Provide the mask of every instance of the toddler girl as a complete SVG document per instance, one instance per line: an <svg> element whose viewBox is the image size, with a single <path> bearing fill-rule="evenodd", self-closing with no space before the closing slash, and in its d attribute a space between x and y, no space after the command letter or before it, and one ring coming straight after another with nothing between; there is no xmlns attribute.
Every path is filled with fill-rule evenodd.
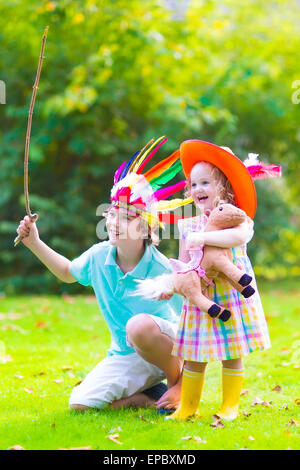
<svg viewBox="0 0 300 470"><path fill-rule="evenodd" d="M237 417L244 372L242 357L258 349L263 350L271 347L267 326L252 267L246 251L246 244L253 236L253 219L256 208L256 193L252 175L258 177L279 176L278 167L267 166L257 161L248 168L229 150L210 143L197 140L184 141L180 148L181 163L187 179L187 189L195 204L202 211L199 216L179 220L178 224L180 233L179 260L188 263L192 254L191 248L204 245L232 248L233 263L253 278L252 284L255 288L255 293L248 299L239 294L225 278L219 277L207 288L208 297L218 304L230 310L232 314L229 320L225 322L218 318L212 318L185 299L172 354L185 360L182 379L181 403L178 408L168 419L185 420L194 415L198 407L201 396L207 362L218 360L223 361L222 378L223 400L221 408L217 414L221 418L231 420ZM204 232L207 217L218 199L235 205L245 211L248 216L248 221L235 228L211 232Z"/></svg>

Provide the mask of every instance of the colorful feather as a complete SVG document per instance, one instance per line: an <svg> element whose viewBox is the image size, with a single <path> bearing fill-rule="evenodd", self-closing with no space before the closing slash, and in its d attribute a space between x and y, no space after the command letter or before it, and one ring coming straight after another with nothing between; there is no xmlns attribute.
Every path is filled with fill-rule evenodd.
<svg viewBox="0 0 300 470"><path fill-rule="evenodd" d="M170 213L159 213L159 221L163 223L176 224L178 223L178 220L183 219L190 218L191 216L184 217L176 214Z"/></svg>
<svg viewBox="0 0 300 470"><path fill-rule="evenodd" d="M258 161L259 154L249 153L247 159L243 163L247 168L253 180L270 178L277 177L281 177L281 166L277 166L272 164L267 164L261 161Z"/></svg>
<svg viewBox="0 0 300 470"><path fill-rule="evenodd" d="M145 159L149 153L158 143L163 137L163 136L159 138L150 146L150 147L147 151L143 153L139 159L137 161L132 170L132 172L136 172L137 174L137 171L141 164Z"/></svg>
<svg viewBox="0 0 300 470"><path fill-rule="evenodd" d="M157 189L164 184L168 183L182 168L181 162L179 159L175 164L168 169L164 171L161 175L156 178L152 179L150 183L153 189Z"/></svg>
<svg viewBox="0 0 300 470"><path fill-rule="evenodd" d="M138 154L138 150L131 158L123 170L121 175L119 179L119 181L123 179L126 175L128 171L129 166L130 166L132 161L136 156Z"/></svg>
<svg viewBox="0 0 300 470"><path fill-rule="evenodd" d="M158 212L162 212L167 211L174 210L177 208L182 206L193 202L193 199L191 198L188 198L184 199L180 199L166 200L162 200L158 202Z"/></svg>
<svg viewBox="0 0 300 470"><path fill-rule="evenodd" d="M167 187L166 188L162 188L154 192L153 197L158 201L165 199L175 193L183 189L186 185L186 181L184 179L183 181Z"/></svg>
<svg viewBox="0 0 300 470"><path fill-rule="evenodd" d="M119 181L119 177L124 168L126 164L126 161L124 161L116 171L114 175L114 185Z"/></svg>
<svg viewBox="0 0 300 470"><path fill-rule="evenodd" d="M152 151L140 164L136 171L139 175L141 173L145 166L148 162L154 155L158 150L168 139L166 138L163 139ZM163 138L162 136L160 139Z"/></svg>
<svg viewBox="0 0 300 470"><path fill-rule="evenodd" d="M247 167L248 170L253 180L270 178L277 177L281 177L281 166L277 166L272 164L266 164L263 162L259 162L258 165L251 166Z"/></svg>
<svg viewBox="0 0 300 470"><path fill-rule="evenodd" d="M128 173L132 172L134 167L135 166L137 161L138 161L140 157L147 148L147 147L153 143L154 139L153 137L141 150L134 155L138 154L135 159L132 163L128 170Z"/></svg>
<svg viewBox="0 0 300 470"><path fill-rule="evenodd" d="M149 170L144 174L145 178L150 182L151 182L151 180L158 177L159 176L170 167L172 166L175 161L179 159L180 155L180 151L176 150L175 152L168 157L157 164Z"/></svg>

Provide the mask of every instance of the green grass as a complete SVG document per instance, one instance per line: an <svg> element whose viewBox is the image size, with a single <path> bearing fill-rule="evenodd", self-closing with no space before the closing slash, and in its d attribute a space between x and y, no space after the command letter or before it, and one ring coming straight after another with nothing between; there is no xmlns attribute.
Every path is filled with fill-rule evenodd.
<svg viewBox="0 0 300 470"><path fill-rule="evenodd" d="M0 299L0 369L1 373L0 400L0 449L7 449L17 444L27 449L52 449L90 446L94 449L116 450L135 449L188 450L201 449L299 449L298 417L299 409L296 399L300 397L299 384L299 353L300 337L299 332L300 294L293 288L264 285L260 288L271 336L272 348L264 352L256 352L245 358L246 376L244 387L249 392L241 396L240 417L233 422L225 423L224 428L211 428L212 415L217 412L221 399L221 367L219 363L211 363L208 367L200 411L201 418L193 422L177 423L166 421L152 409L91 411L82 415L68 409L68 399L73 386L87 374L105 355L110 341L109 334L93 297L5 297ZM251 404L256 397L271 403L269 407ZM118 433L121 444L113 442L106 436ZM281 386L281 392L271 391L277 385ZM292 419L297 424L289 425ZM243 413L252 413L248 417ZM188 436L193 439L181 439Z"/></svg>

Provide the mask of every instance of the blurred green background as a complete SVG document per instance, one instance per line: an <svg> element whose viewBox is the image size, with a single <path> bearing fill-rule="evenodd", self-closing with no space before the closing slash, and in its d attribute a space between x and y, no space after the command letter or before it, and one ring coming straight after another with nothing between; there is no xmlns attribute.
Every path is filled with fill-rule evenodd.
<svg viewBox="0 0 300 470"><path fill-rule="evenodd" d="M96 235L96 227L100 219L96 212L98 205L108 201L114 171L124 159L128 159L151 138L166 134L169 140L160 150L153 163L173 152L184 139L197 138L230 147L243 161L250 152L259 153L262 160L282 165L283 177L279 180L260 181L256 184L258 193L258 209L255 219L255 237L249 245L249 254L258 277L270 279L297 278L300 274L300 240L297 234L300 223L300 153L300 113L300 82L299 58L300 42L300 1L271 0L242 2L235 0L220 1L80 0L41 1L31 0L0 1L0 79L6 83L6 104L0 104L0 292L7 294L81 292L83 286L60 283L23 245L13 246L17 226L25 214L23 190L23 161L28 112L44 28L49 25L44 61L33 119L29 161L29 189L31 210L39 214L38 226L41 239L69 259L73 259L99 240ZM163 240L159 247L166 255L177 256L178 240Z"/></svg>

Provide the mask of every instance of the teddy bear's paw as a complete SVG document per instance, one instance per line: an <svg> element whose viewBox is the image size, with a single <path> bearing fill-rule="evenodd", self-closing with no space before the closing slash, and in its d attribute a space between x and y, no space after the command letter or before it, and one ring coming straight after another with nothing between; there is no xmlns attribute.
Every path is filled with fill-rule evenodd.
<svg viewBox="0 0 300 470"><path fill-rule="evenodd" d="M248 287L244 287L246 288L242 290L241 294L246 298L250 297L251 296L255 293L255 289L251 286L246 286Z"/></svg>
<svg viewBox="0 0 300 470"><path fill-rule="evenodd" d="M241 280L238 281L240 285L244 287L249 285L251 283L252 279L251 275L245 274L239 279Z"/></svg>
<svg viewBox="0 0 300 470"><path fill-rule="evenodd" d="M213 304L208 310L208 314L213 318L217 317L221 310L221 309L217 304Z"/></svg>
<svg viewBox="0 0 300 470"><path fill-rule="evenodd" d="M223 321L224 322L228 321L231 316L231 312L229 310L225 309L219 317L219 319Z"/></svg>

